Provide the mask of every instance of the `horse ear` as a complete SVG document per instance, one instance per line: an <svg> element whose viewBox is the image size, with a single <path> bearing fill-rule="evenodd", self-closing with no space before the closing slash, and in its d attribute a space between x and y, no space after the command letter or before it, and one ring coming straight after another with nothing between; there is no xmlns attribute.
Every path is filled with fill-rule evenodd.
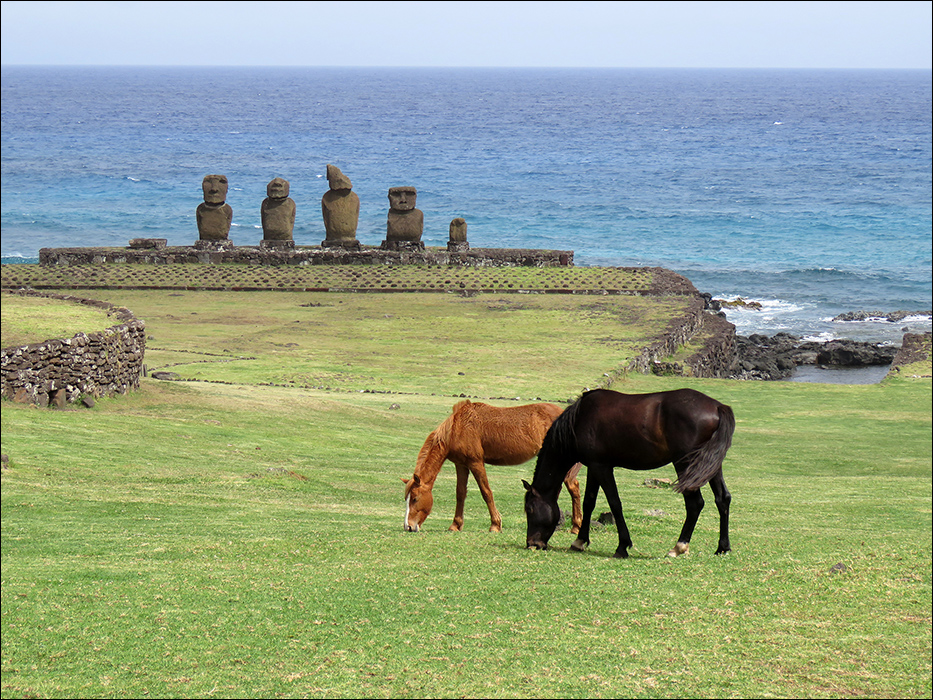
<svg viewBox="0 0 933 700"><path fill-rule="evenodd" d="M403 478L405 477L400 477L401 481L407 485L409 483L409 479Z"/></svg>
<svg viewBox="0 0 933 700"><path fill-rule="evenodd" d="M526 491L531 491L532 487L526 480L522 479L522 482Z"/></svg>

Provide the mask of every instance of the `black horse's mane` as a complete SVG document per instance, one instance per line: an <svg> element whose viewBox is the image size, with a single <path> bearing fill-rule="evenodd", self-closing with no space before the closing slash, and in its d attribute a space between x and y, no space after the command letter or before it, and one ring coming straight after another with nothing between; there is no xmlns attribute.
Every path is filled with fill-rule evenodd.
<svg viewBox="0 0 933 700"><path fill-rule="evenodd" d="M577 445L575 428L577 416L582 398L588 391L579 397L554 421L547 433L542 448L542 453L546 450L551 453L562 456L569 453L575 453Z"/></svg>

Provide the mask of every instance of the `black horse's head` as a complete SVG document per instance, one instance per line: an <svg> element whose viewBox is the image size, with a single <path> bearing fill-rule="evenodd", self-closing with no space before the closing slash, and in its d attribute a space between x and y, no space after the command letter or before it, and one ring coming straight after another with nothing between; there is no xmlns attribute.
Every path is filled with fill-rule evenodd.
<svg viewBox="0 0 933 700"><path fill-rule="evenodd" d="M549 539L556 530L560 517L560 513L556 498L552 500L547 498L532 486L523 480L526 491L525 500L525 509L527 520L527 531L526 548L547 549Z"/></svg>

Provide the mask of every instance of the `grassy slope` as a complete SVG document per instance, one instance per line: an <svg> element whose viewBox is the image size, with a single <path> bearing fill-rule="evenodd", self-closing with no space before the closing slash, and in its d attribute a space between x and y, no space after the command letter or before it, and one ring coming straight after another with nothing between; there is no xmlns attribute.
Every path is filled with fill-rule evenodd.
<svg viewBox="0 0 933 700"><path fill-rule="evenodd" d="M378 294L263 292L182 292L155 294L145 291L98 291L95 295L112 303L118 300L147 322L147 364L151 370L166 369L185 378L253 384L259 383L350 391L391 391L408 393L565 400L575 396L579 389L605 380L604 374L625 366L646 345L656 338L671 317L685 312L684 297L663 297L485 294L469 297L441 294ZM567 352L573 355L573 367L567 367Z"/></svg>
<svg viewBox="0 0 933 700"><path fill-rule="evenodd" d="M79 332L89 333L103 330L119 323L108 315L106 311L76 303L36 297L21 297L3 294L0 298L0 347L6 348L42 342L49 339L70 338Z"/></svg>
<svg viewBox="0 0 933 700"><path fill-rule="evenodd" d="M718 521L710 498L687 558L664 558L681 527L682 501L669 491L642 487L643 474L617 473L636 548L631 560L614 561L615 531L597 531L587 554L569 553L570 534L558 533L548 552L525 551L521 483L534 466L490 467L490 479L504 518L504 533L490 535L484 506L472 483L463 534L445 532L453 513L454 470L445 468L436 488L435 510L418 536L401 532L401 485L425 436L449 411L457 380L471 393L474 366L527 396L562 397L592 383L601 356L586 341L566 346L560 367L521 378L528 357L506 349L493 364L465 353L456 375L440 353L425 353L417 371L390 360L361 367L344 356L347 390L373 376L388 385L408 378L413 394L391 395L255 384L270 377L283 385L315 342L327 346L326 357L387 345L375 334L331 347L325 333L262 345L255 320L235 326L220 300L149 294L149 301L114 292L105 299L131 308L144 318L165 360L200 351L209 362L176 366L181 374L202 370L216 382L170 383L144 379L140 392L99 402L93 411L44 411L2 403L2 440L13 467L2 475L2 695L184 695L692 697L696 696L929 697L931 641L930 379L894 379L873 387L740 382L630 376L612 387L633 393L692 385L734 406L738 419L735 442L725 466L733 498L733 555L713 557ZM215 361L237 333L260 372ZM270 336L292 322L342 310L294 305L295 319L275 313ZM501 318L518 332L522 310L488 308L478 314ZM407 294L393 312L412 326ZM209 308L217 324L190 323ZM240 311L260 316L266 300ZM541 330L561 325L559 311Z"/></svg>

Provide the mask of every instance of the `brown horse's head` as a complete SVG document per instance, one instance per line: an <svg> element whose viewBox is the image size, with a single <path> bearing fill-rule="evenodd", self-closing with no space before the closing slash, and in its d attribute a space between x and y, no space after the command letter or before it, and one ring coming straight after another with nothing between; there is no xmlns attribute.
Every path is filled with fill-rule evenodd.
<svg viewBox="0 0 933 700"><path fill-rule="evenodd" d="M527 531L526 548L547 549L549 539L556 530L560 517L560 513L557 501L545 498L540 492L527 482L522 480L526 490L525 501L525 509L527 520Z"/></svg>
<svg viewBox="0 0 933 700"><path fill-rule="evenodd" d="M432 510L433 504L433 494L431 485L425 484L417 474L410 479L401 479L406 484L405 491L406 510L404 522L404 530L408 532L418 532L420 528Z"/></svg>

